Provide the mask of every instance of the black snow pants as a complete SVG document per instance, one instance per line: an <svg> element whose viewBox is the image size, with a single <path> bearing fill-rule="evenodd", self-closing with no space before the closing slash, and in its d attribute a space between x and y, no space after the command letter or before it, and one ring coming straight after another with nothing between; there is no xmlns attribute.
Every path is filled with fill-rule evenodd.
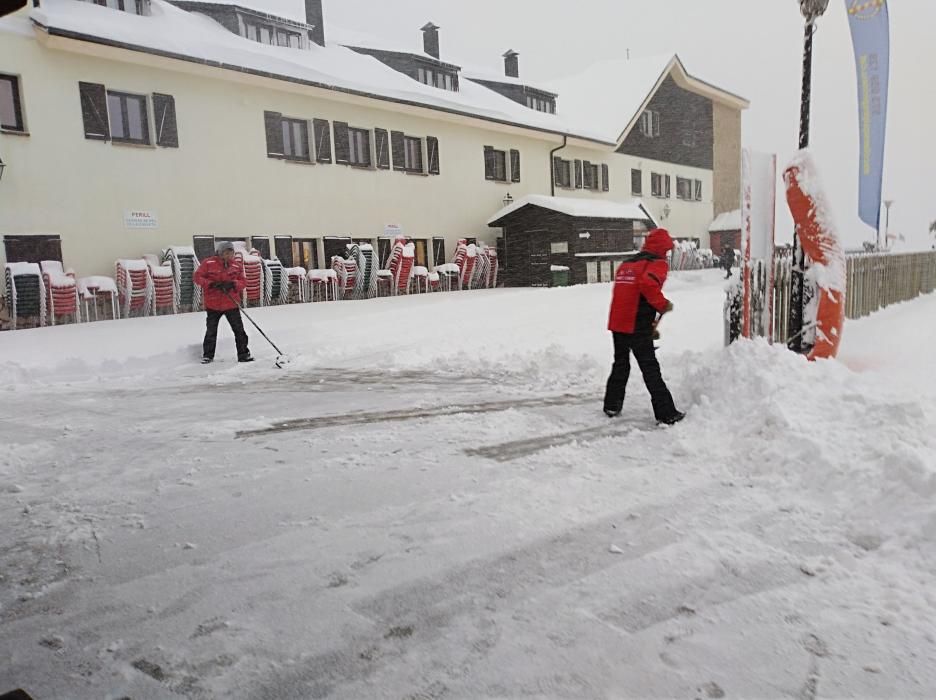
<svg viewBox="0 0 936 700"><path fill-rule="evenodd" d="M619 412L622 408L630 372L630 354L632 351L643 376L644 382L650 394L654 415L658 421L670 419L677 413L673 398L662 377L660 366L656 357L652 336L648 334L626 334L614 332L613 336L614 348L614 362L611 373L608 379L604 401L605 411Z"/></svg>
<svg viewBox="0 0 936 700"><path fill-rule="evenodd" d="M248 339L239 309L235 308L227 311L221 311L207 310L206 332L203 344L203 357L214 359L219 322L222 316L226 317L235 337L237 353L239 359L249 356Z"/></svg>

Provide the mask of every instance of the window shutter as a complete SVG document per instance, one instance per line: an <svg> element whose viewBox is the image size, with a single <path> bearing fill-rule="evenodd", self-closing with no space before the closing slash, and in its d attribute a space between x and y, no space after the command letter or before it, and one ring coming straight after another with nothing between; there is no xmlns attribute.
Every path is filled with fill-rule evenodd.
<svg viewBox="0 0 936 700"><path fill-rule="evenodd" d="M633 169L631 170L632 178L632 194L638 195L642 195L642 170Z"/></svg>
<svg viewBox="0 0 936 700"><path fill-rule="evenodd" d="M393 170L406 171L405 160L405 133L397 131L391 131L391 140L393 164Z"/></svg>
<svg viewBox="0 0 936 700"><path fill-rule="evenodd" d="M602 191L606 192L610 192L609 177L609 166L606 164L602 164L601 169Z"/></svg>
<svg viewBox="0 0 936 700"><path fill-rule="evenodd" d="M495 156L493 147L489 146L484 146L484 157L485 179L488 180L494 180L496 171Z"/></svg>
<svg viewBox="0 0 936 700"><path fill-rule="evenodd" d="M282 125L282 114L276 112L264 111L267 151L268 157L280 158L284 157L284 143Z"/></svg>
<svg viewBox="0 0 936 700"><path fill-rule="evenodd" d="M274 248L276 257L282 264L284 268L290 268L294 266L293 262L292 245L292 238L288 236L274 236Z"/></svg>
<svg viewBox="0 0 936 700"><path fill-rule="evenodd" d="M332 164L332 155L330 125L328 120L320 119L313 119L313 129L315 141L316 162Z"/></svg>
<svg viewBox="0 0 936 700"><path fill-rule="evenodd" d="M559 156L553 156L554 181L556 186L561 186L562 182L561 180L562 160Z"/></svg>
<svg viewBox="0 0 936 700"><path fill-rule="evenodd" d="M334 121L334 130L335 162L338 164L348 164L350 160L349 126L346 122Z"/></svg>
<svg viewBox="0 0 936 700"><path fill-rule="evenodd" d="M104 85L91 83L79 82L79 87L85 138L101 140L108 140L110 136L108 118L106 89Z"/></svg>
<svg viewBox="0 0 936 700"><path fill-rule="evenodd" d="M583 162L577 158L574 162L575 178L575 188L579 189L583 188L584 183L583 174Z"/></svg>
<svg viewBox="0 0 936 700"><path fill-rule="evenodd" d="M661 116L659 112L652 112L653 132L653 137L659 137L661 132L661 122L660 118Z"/></svg>
<svg viewBox="0 0 936 700"><path fill-rule="evenodd" d="M511 174L511 182L521 182L520 161L520 152L515 149L511 149L510 152Z"/></svg>
<svg viewBox="0 0 936 700"><path fill-rule="evenodd" d="M665 179L665 185L664 198L671 198L671 176L666 174Z"/></svg>
<svg viewBox="0 0 936 700"><path fill-rule="evenodd" d="M429 174L440 175L440 164L439 143L437 137L427 136L426 138L428 154L428 170Z"/></svg>
<svg viewBox="0 0 936 700"><path fill-rule="evenodd" d="M694 180L694 197L696 201L700 201L703 199L702 192L702 181L698 180Z"/></svg>
<svg viewBox="0 0 936 700"><path fill-rule="evenodd" d="M384 129L375 128L374 132L375 134L376 167L380 169L390 169L389 133Z"/></svg>
<svg viewBox="0 0 936 700"><path fill-rule="evenodd" d="M178 134L174 96L154 93L152 97L153 102L156 132L156 145L164 147L179 148Z"/></svg>

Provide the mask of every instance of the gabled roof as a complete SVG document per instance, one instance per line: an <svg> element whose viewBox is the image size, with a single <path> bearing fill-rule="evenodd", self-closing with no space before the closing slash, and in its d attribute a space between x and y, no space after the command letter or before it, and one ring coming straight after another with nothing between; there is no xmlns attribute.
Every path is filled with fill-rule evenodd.
<svg viewBox="0 0 936 700"><path fill-rule="evenodd" d="M562 96L562 117L578 123L589 123L607 140L620 144L627 136L666 77L670 76L682 87L738 109L745 109L750 105L747 100L689 75L678 56L673 54L666 54L637 59L601 61L578 74L549 82L551 88Z"/></svg>
<svg viewBox="0 0 936 700"><path fill-rule="evenodd" d="M544 195L528 195L497 212L487 221L488 227L500 227L502 220L527 207L536 207L549 210L576 218L607 219L649 221L656 225L652 217L646 210L640 200L625 203L594 199L561 197L555 197Z"/></svg>
<svg viewBox="0 0 936 700"><path fill-rule="evenodd" d="M742 223L741 210L734 210L734 211L722 213L711 224L708 229L709 232L729 232L740 231L742 228Z"/></svg>

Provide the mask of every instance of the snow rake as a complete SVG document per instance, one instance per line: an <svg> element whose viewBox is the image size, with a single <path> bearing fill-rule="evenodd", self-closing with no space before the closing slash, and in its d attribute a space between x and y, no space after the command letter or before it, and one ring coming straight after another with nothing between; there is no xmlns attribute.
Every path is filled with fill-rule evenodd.
<svg viewBox="0 0 936 700"><path fill-rule="evenodd" d="M291 363L291 359L280 350L251 317L246 311L243 306L229 291L225 291L226 296L235 303L241 312L266 341L270 344L277 353L277 357L274 364L278 369L282 369L282 367Z"/></svg>

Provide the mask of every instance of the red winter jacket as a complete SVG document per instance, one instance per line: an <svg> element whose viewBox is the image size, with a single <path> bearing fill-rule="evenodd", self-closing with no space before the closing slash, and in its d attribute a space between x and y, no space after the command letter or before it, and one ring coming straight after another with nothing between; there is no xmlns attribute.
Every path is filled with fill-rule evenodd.
<svg viewBox="0 0 936 700"><path fill-rule="evenodd" d="M648 236L640 254L620 265L616 272L608 326L609 331L627 334L643 334L652 332L656 314L665 312L668 301L661 291L669 271L665 256L674 246L668 231L655 228Z"/></svg>
<svg viewBox="0 0 936 700"><path fill-rule="evenodd" d="M237 303L231 298L240 299L243 292L247 285L246 278L241 260L237 258L233 259L229 266L225 266L223 259L219 256L212 256L202 261L194 276L194 282L204 289L204 306L206 310L215 311L227 311L237 308ZM213 282L234 282L234 290L226 292L210 287Z"/></svg>

